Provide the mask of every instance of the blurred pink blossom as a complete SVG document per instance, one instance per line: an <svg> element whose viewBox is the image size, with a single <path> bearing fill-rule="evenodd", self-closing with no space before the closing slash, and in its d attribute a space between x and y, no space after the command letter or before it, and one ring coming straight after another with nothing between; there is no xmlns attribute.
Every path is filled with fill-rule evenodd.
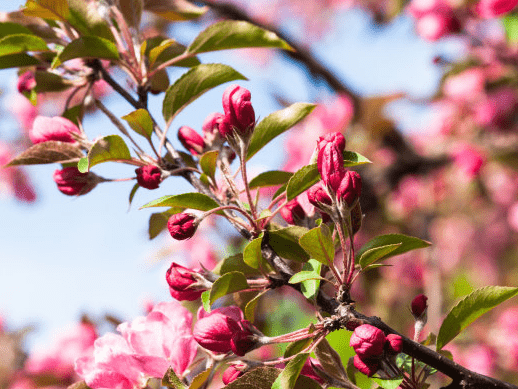
<svg viewBox="0 0 518 389"><path fill-rule="evenodd" d="M518 202L516 202L509 208L507 218L509 224L512 229L518 232Z"/></svg>
<svg viewBox="0 0 518 389"><path fill-rule="evenodd" d="M475 8L478 15L483 18L493 18L498 17L504 14L509 12L518 5L518 0L480 0L477 4Z"/></svg>
<svg viewBox="0 0 518 389"><path fill-rule="evenodd" d="M38 114L38 107L33 105L26 97L20 94L13 94L9 100L9 103L8 103L10 111L14 116L18 122L22 130L22 132L27 133L32 127L33 123L36 118Z"/></svg>
<svg viewBox="0 0 518 389"><path fill-rule="evenodd" d="M444 95L453 100L461 102L466 101L467 102L477 100L483 95L485 88L485 73L483 69L479 68L470 68L460 73L449 77L448 77L444 83L443 88Z"/></svg>
<svg viewBox="0 0 518 389"><path fill-rule="evenodd" d="M465 144L457 146L453 151L453 159L456 167L462 171L464 175L471 179L477 176L485 162L486 158L484 154L478 149L470 145Z"/></svg>
<svg viewBox="0 0 518 389"><path fill-rule="evenodd" d="M460 23L451 12L437 12L430 12L418 19L416 23L416 30L419 36L428 41L435 41L450 34L458 31L460 27Z"/></svg>
<svg viewBox="0 0 518 389"><path fill-rule="evenodd" d="M489 94L488 94L486 98L474 107L475 111L475 121L482 126L487 126L491 128L503 129L507 129L515 123L515 115L518 108L518 97L516 92L513 88L507 87L503 87Z"/></svg>
<svg viewBox="0 0 518 389"><path fill-rule="evenodd" d="M18 200L30 203L36 201L36 194L34 188L22 167L18 166L4 167L13 157L9 145L0 141L0 192L15 196Z"/></svg>

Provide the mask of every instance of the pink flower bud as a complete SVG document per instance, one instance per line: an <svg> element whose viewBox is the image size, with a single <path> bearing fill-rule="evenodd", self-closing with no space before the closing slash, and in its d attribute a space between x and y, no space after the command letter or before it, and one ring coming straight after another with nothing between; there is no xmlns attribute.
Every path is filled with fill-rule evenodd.
<svg viewBox="0 0 518 389"><path fill-rule="evenodd" d="M411 305L411 311L413 315L416 319L420 317L426 312L427 308L427 302L428 298L423 294L419 294L412 300Z"/></svg>
<svg viewBox="0 0 518 389"><path fill-rule="evenodd" d="M237 369L240 368L244 368L245 366L241 364L237 364L239 365L230 365L224 372L222 376L222 380L225 386L226 385L227 385L235 380L244 374L244 371L240 370Z"/></svg>
<svg viewBox="0 0 518 389"><path fill-rule="evenodd" d="M257 340L254 334L252 324L247 320L242 320L238 323L239 327L239 331L234 334L231 339L230 346L231 344L231 349L235 354L239 356L243 356L249 351L253 349L257 344Z"/></svg>
<svg viewBox="0 0 518 389"><path fill-rule="evenodd" d="M193 129L187 126L182 126L178 132L178 137L183 146L188 150L191 154L196 155L203 153L203 150L205 146L205 143L202 137Z"/></svg>
<svg viewBox="0 0 518 389"><path fill-rule="evenodd" d="M383 352L384 345L386 340L384 333L380 329L368 324L364 324L355 329L350 339L350 346L353 347L357 355L363 359L375 356L380 356Z"/></svg>
<svg viewBox="0 0 518 389"><path fill-rule="evenodd" d="M226 353L232 351L231 341L234 335L240 331L241 329L237 321L232 317L225 315L225 310L217 309L209 314L198 320L195 325L193 331L193 335L196 341L203 347L216 353Z"/></svg>
<svg viewBox="0 0 518 389"><path fill-rule="evenodd" d="M235 129L239 134L244 135L251 133L255 125L255 113L251 103L251 95L249 90L238 85L234 84L224 90L222 102L223 102L224 116L219 124L219 132L225 138L232 134Z"/></svg>
<svg viewBox="0 0 518 389"><path fill-rule="evenodd" d="M181 213L177 214L173 214L169 219L167 225L169 231L172 237L177 240L183 240L188 239L192 237L196 231L198 224L194 215L186 213Z"/></svg>
<svg viewBox="0 0 518 389"><path fill-rule="evenodd" d="M70 196L87 194L90 191L97 185L97 181L92 173L82 173L75 167L67 167L61 170L56 170L53 175L53 178L57 185L59 190L64 194Z"/></svg>
<svg viewBox="0 0 518 389"><path fill-rule="evenodd" d="M321 204L331 205L332 201L331 199L324 189L322 181L310 188L309 187L307 194L309 202L313 205L318 208L320 203Z"/></svg>
<svg viewBox="0 0 518 389"><path fill-rule="evenodd" d="M317 146L317 166L323 181L326 186L334 192L336 192L340 184L345 173L345 169L343 166L343 153L345 149L345 139L341 133L337 132L328 134L324 137L320 137Z"/></svg>
<svg viewBox="0 0 518 389"><path fill-rule="evenodd" d="M182 301L186 300L191 301L198 299L205 290L192 288L193 284L197 284L197 280L193 276L194 272L191 270L173 262L166 273L166 280L169 286L171 296L177 300Z"/></svg>
<svg viewBox="0 0 518 389"><path fill-rule="evenodd" d="M359 198L361 194L362 182L360 175L354 171L347 171L344 176L341 182L336 194L338 199L346 202L350 207L354 202L355 200Z"/></svg>
<svg viewBox="0 0 518 389"><path fill-rule="evenodd" d="M518 4L518 0L480 0L476 6L476 13L483 18L494 18L509 12L515 8Z"/></svg>
<svg viewBox="0 0 518 389"><path fill-rule="evenodd" d="M214 113L209 114L204 121L202 125L202 129L204 133L211 134L218 132L219 124L222 120L224 116L223 114L218 112L214 112Z"/></svg>
<svg viewBox="0 0 518 389"><path fill-rule="evenodd" d="M325 381L315 372L318 370L324 371L323 367L322 366L319 361L315 359L310 357L306 361L303 366L300 374L310 378L314 380L323 385Z"/></svg>
<svg viewBox="0 0 518 389"><path fill-rule="evenodd" d="M36 82L34 73L32 71L28 71L19 76L17 84L17 88L20 94L31 90L36 86Z"/></svg>
<svg viewBox="0 0 518 389"><path fill-rule="evenodd" d="M76 142L71 133L81 134L79 128L71 121L63 117L52 117L52 118L41 116L37 116L34 122L31 130L29 130L29 136L32 142L35 144L47 141L60 141L70 143L74 143Z"/></svg>
<svg viewBox="0 0 518 389"><path fill-rule="evenodd" d="M375 374L379 367L379 362L376 360L362 359L358 356L360 355L355 355L354 358L354 366L362 373L368 376L369 377L373 376Z"/></svg>
<svg viewBox="0 0 518 389"><path fill-rule="evenodd" d="M161 169L154 165L149 165L140 167L135 170L137 177L137 181L140 186L150 190L158 188L161 181Z"/></svg>
<svg viewBox="0 0 518 389"><path fill-rule="evenodd" d="M386 336L386 343L388 351L393 354L397 354L401 352L403 347L403 340L401 336L399 335L394 334L390 334Z"/></svg>
<svg viewBox="0 0 518 389"><path fill-rule="evenodd" d="M286 204L280 211L281 215L287 223L291 224L295 224L299 221L304 219L306 215L304 210L301 205L297 200L298 199L293 199Z"/></svg>

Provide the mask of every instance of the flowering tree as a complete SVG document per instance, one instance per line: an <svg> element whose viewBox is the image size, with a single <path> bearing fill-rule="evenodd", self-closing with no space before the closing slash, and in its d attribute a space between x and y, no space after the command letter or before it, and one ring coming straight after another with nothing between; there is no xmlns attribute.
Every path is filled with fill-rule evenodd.
<svg viewBox="0 0 518 389"><path fill-rule="evenodd" d="M516 307L502 313L493 336L484 335L482 345L458 351L450 343L483 314L518 294L518 287L485 285L477 289L453 271L484 263L483 271L495 275L495 284L513 284L512 279L497 276L506 265L495 260L517 251L511 230L518 230L515 134L518 103L514 82L518 65L514 59L518 17L512 12L518 1L500 0L460 1L307 1L280 1L265 15L237 4L202 1L203 5L177 0L122 0L115 2L67 0L28 0L22 10L5 14L0 25L0 62L3 68L20 68L17 88L26 107L22 114L20 142L25 149L15 156L6 144L1 146L2 179L21 200L31 201L36 196L20 165L60 163L52 178L63 195L84 196L98 185L127 179L107 179L91 171L99 163L114 162L135 167L130 203L139 189L155 190L166 180L186 180L194 191L161 197L142 206L168 208L150 216L150 238L165 230L193 251L203 233L201 226L223 217L239 236L228 239L236 254L216 259L208 247L204 259L187 267L172 262L166 275L173 300L150 306L145 316L117 324L116 331L99 336L95 324L85 318L78 328L46 352L21 359L16 334L3 329L0 342L8 345L0 383L5 388L60 387L83 388L205 388L225 385L230 388L425 388L432 384L452 388L515 388L516 378L507 373L518 367L518 345ZM354 93L292 38L281 33L273 14L286 12L301 19L308 35L316 41L326 32L326 12L346 7L365 7L381 24L405 9L416 21L416 32L431 42L455 34L471 55L454 63L438 56L436 63L446 69L440 92L430 103L440 121L420 139L406 139L380 110L393 96L369 100ZM293 102L257 121L250 91L237 83L227 87L222 96L222 113L208 106L201 133L182 125L176 134L186 151L178 151L168 139L174 120L187 105L214 87L247 78L226 64L202 64L204 52L248 48L274 48L305 65L312 75L323 78L338 95L330 106ZM283 170L270 170L250 178L246 166L256 153L287 130L290 155ZM186 47L167 35L166 22L200 19L209 9L224 20L209 23ZM298 309L314 315L310 323L271 334L276 320L268 320L287 298L295 300ZM95 108L108 117L116 134L90 139L82 117ZM460 301L442 316L440 280L469 284ZM128 113L119 118L101 101L108 92L128 102ZM373 292L390 282L405 284L409 278L419 286L393 292L392 302ZM38 107L45 98L62 102L62 115L53 117L39 116ZM156 118L148 108L149 93L162 96L162 118ZM167 68L189 68L171 84ZM468 359L476 355L478 361L489 355L489 361L480 368ZM498 17L504 29L499 35L491 28ZM438 333L424 332L429 318ZM407 322L413 321L410 337L404 336ZM144 13L152 20L147 26L142 22Z"/></svg>

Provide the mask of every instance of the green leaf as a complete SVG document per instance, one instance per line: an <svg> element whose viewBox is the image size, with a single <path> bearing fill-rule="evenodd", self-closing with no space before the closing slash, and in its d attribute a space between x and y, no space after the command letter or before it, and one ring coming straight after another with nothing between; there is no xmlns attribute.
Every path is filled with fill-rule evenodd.
<svg viewBox="0 0 518 389"><path fill-rule="evenodd" d="M339 381L344 382L348 382L347 374L344 367L340 356L325 338L315 347L314 351L316 357L322 366L325 373Z"/></svg>
<svg viewBox="0 0 518 389"><path fill-rule="evenodd" d="M230 272L223 275L214 282L210 294L210 305L212 305L217 299L226 295L240 291L244 289L250 289L244 274L240 272Z"/></svg>
<svg viewBox="0 0 518 389"><path fill-rule="evenodd" d="M205 311L209 313L211 312L210 296L211 290L207 290L202 293L201 298L202 302L202 306L203 306Z"/></svg>
<svg viewBox="0 0 518 389"><path fill-rule="evenodd" d="M440 350L470 324L483 314L492 309L501 303L518 294L518 287L487 286L476 290L461 300L457 305L453 307L444 320L439 331L437 338L437 350Z"/></svg>
<svg viewBox="0 0 518 389"><path fill-rule="evenodd" d="M212 370L210 368L196 375L192 381L188 389L200 389L207 380L209 377Z"/></svg>
<svg viewBox="0 0 518 389"><path fill-rule="evenodd" d="M61 20L65 21L69 16L69 5L67 0L27 0L23 10L24 15L37 17L45 19L56 20Z"/></svg>
<svg viewBox="0 0 518 389"><path fill-rule="evenodd" d="M307 280L324 280L326 279L320 276L320 275L313 271L300 271L292 276L289 281L290 284L293 284L300 283Z"/></svg>
<svg viewBox="0 0 518 389"><path fill-rule="evenodd" d="M194 192L192 193L187 193L176 195L172 195L164 196L158 199L152 201L142 206L140 209L151 207L177 207L200 210L203 211L208 211L215 208L219 206L213 199L206 195L201 193Z"/></svg>
<svg viewBox="0 0 518 389"><path fill-rule="evenodd" d="M244 249L243 255L243 259L246 264L251 267L255 269L259 269L263 260L261 249L261 244L264 234L265 233L261 233L258 238L254 239L247 244Z"/></svg>
<svg viewBox="0 0 518 389"><path fill-rule="evenodd" d="M505 15L502 19L502 21L506 33L507 41L513 43L518 41L518 15L516 14L507 14L509 15Z"/></svg>
<svg viewBox="0 0 518 389"><path fill-rule="evenodd" d="M216 266L212 271L217 274L222 275L230 272L237 271L249 276L257 275L261 273L256 269L252 268L243 262L243 254L236 254L225 258L216 265Z"/></svg>
<svg viewBox="0 0 518 389"><path fill-rule="evenodd" d="M343 155L344 159L344 167L352 167L361 165L371 163L371 161L365 157L358 153L350 151L344 151Z"/></svg>
<svg viewBox="0 0 518 389"><path fill-rule="evenodd" d="M250 189L252 189L260 187L264 187L280 185L287 183L291 177L292 177L293 173L282 171L268 171L262 173L258 175L249 182Z"/></svg>
<svg viewBox="0 0 518 389"><path fill-rule="evenodd" d="M208 9L206 6L201 7L184 0L164 0L162 1L146 1L144 9L171 21L183 21L197 18L205 14Z"/></svg>
<svg viewBox="0 0 518 389"><path fill-rule="evenodd" d="M5 23L0 23L0 38L3 38L9 35L20 34L29 34L29 35L33 34L31 30L24 26L20 24L9 22L3 22Z"/></svg>
<svg viewBox="0 0 518 389"><path fill-rule="evenodd" d="M356 254L356 258L361 258L366 251L374 248L397 244L400 244L400 246L383 257L383 259L404 253L413 250L430 246L431 243L418 238L400 234L389 234L385 235L381 235L374 238L365 244Z"/></svg>
<svg viewBox="0 0 518 389"><path fill-rule="evenodd" d="M269 290L264 290L263 292L259 293L252 299L246 304L244 312L245 316L245 320L246 319L253 323L255 319L255 312L259 299Z"/></svg>
<svg viewBox="0 0 518 389"><path fill-rule="evenodd" d="M85 161L80 160L80 164L78 164L78 169L82 172L87 172L92 167L103 162L114 161L122 161L131 159L130 151L122 138L117 135L109 135L97 140L93 145L88 153L88 163L85 167Z"/></svg>
<svg viewBox="0 0 518 389"><path fill-rule="evenodd" d="M65 61L77 58L91 58L115 60L119 60L119 53L117 48L114 43L107 39L95 36L83 36L69 43L58 55L52 63L52 67L55 68L62 64Z"/></svg>
<svg viewBox="0 0 518 389"><path fill-rule="evenodd" d="M362 269L363 269L381 259L385 257L396 249L401 246L401 243L394 244L384 246L375 247L364 252L359 259L359 263Z"/></svg>
<svg viewBox="0 0 518 389"><path fill-rule="evenodd" d="M35 71L36 88L35 88L38 93L45 92L59 92L67 89L73 86L73 82L64 78L57 74L45 71Z"/></svg>
<svg viewBox="0 0 518 389"><path fill-rule="evenodd" d="M170 366L169 368L162 379L162 385L172 389L187 389L187 386L183 384L174 371Z"/></svg>
<svg viewBox="0 0 518 389"><path fill-rule="evenodd" d="M187 52L193 54L220 50L241 48L262 47L279 48L289 50L293 50L285 41L281 39L274 33L247 22L243 21L221 21L210 26L200 33L188 47Z"/></svg>
<svg viewBox="0 0 518 389"><path fill-rule="evenodd" d="M249 159L273 139L298 123L311 113L316 106L317 105L306 103L296 103L281 110L275 112L269 115L255 126L248 150L247 159Z"/></svg>
<svg viewBox="0 0 518 389"><path fill-rule="evenodd" d="M150 64L151 69L184 53L186 49L186 47L175 40L161 37L156 37L146 40L146 49ZM199 65L200 61L195 57L190 57L175 63L171 66L182 67L191 67Z"/></svg>
<svg viewBox="0 0 518 389"><path fill-rule="evenodd" d="M304 262L308 261L310 257L299 243L299 237L308 231L305 228L296 226L291 226L277 230L269 231L269 238L268 242L278 255L285 258L299 262Z"/></svg>
<svg viewBox="0 0 518 389"><path fill-rule="evenodd" d="M84 106L81 104L68 108L62 115L62 116L68 119L74 123L78 126L82 121L82 119L84 115Z"/></svg>
<svg viewBox="0 0 518 389"><path fill-rule="evenodd" d="M136 193L140 186L137 182L133 187L131 191L130 190L129 201L129 205L131 206L133 199Z"/></svg>
<svg viewBox="0 0 518 389"><path fill-rule="evenodd" d="M312 338L308 338L306 339L302 339L289 344L286 349L283 355L284 358L287 358L291 356L299 353L305 349L312 343L313 339Z"/></svg>
<svg viewBox="0 0 518 389"><path fill-rule="evenodd" d="M48 51L49 49L45 41L41 38L37 36L30 34L12 34L0 39L0 56L26 52L39 51Z"/></svg>
<svg viewBox="0 0 518 389"><path fill-rule="evenodd" d="M304 354L299 354L291 360L289 362L275 381L271 387L271 389L293 389L302 369L304 364L309 357L309 353L302 353Z"/></svg>
<svg viewBox="0 0 518 389"><path fill-rule="evenodd" d="M8 55L0 56L0 69L4 69L18 67L25 67L32 66L41 64L39 60L25 53L19 53L15 54Z"/></svg>
<svg viewBox="0 0 518 389"><path fill-rule="evenodd" d="M67 19L70 25L72 25L75 29L79 31L81 36L92 36L104 38L109 40L115 42L114 36L110 30L108 23L100 12L91 12L87 2L83 0L68 0L70 14Z"/></svg>
<svg viewBox="0 0 518 389"><path fill-rule="evenodd" d="M316 296L320 285L320 279L315 279L311 280L309 279L301 282L301 292L307 299L311 299ZM303 264L302 271L309 271L315 274L319 275L320 273L322 264L314 259L309 259L309 261Z"/></svg>
<svg viewBox="0 0 518 389"><path fill-rule="evenodd" d="M148 230L148 235L150 240L154 239L157 236L166 228L169 217L174 214L182 212L184 208L175 208L173 207L166 211L159 213L154 213L150 216Z"/></svg>
<svg viewBox="0 0 518 389"><path fill-rule="evenodd" d="M282 194L286 191L287 185L289 183L286 183L280 187L275 193L272 197L272 199L274 199L278 197L278 196Z"/></svg>
<svg viewBox="0 0 518 389"><path fill-rule="evenodd" d="M42 164L59 163L67 163L75 161L84 156L80 149L75 145L66 142L54 141L48 141L36 144L24 151L9 162L6 166L8 166Z"/></svg>
<svg viewBox="0 0 518 389"><path fill-rule="evenodd" d="M300 245L308 252L310 256L325 265L329 265L333 263L334 259L335 251L334 245L330 229L324 223L320 226L312 229L302 236L299 240Z"/></svg>
<svg viewBox="0 0 518 389"><path fill-rule="evenodd" d="M134 131L148 139L150 139L154 129L153 121L149 113L146 109L138 109L122 117Z"/></svg>
<svg viewBox="0 0 518 389"><path fill-rule="evenodd" d="M192 68L183 75L172 85L167 90L163 103L163 107L162 111L165 121L168 122L174 118L182 109L204 93L213 88L227 82L235 80L246 80L246 78L229 66L221 64L202 64Z"/></svg>
<svg viewBox="0 0 518 389"><path fill-rule="evenodd" d="M297 196L305 191L315 184L320 180L320 175L317 168L317 163L309 165L303 167L296 172L294 174L289 181L286 189L287 195L287 200L289 201L293 199Z"/></svg>
<svg viewBox="0 0 518 389"><path fill-rule="evenodd" d="M212 150L207 152L202 155L199 162L201 167L202 171L214 181L215 181L215 171L216 173L217 160L219 153L217 150Z"/></svg>
<svg viewBox="0 0 518 389"><path fill-rule="evenodd" d="M387 379L375 378L371 378L374 382L382 388L385 389L396 389L399 387L403 380L403 378L395 379Z"/></svg>

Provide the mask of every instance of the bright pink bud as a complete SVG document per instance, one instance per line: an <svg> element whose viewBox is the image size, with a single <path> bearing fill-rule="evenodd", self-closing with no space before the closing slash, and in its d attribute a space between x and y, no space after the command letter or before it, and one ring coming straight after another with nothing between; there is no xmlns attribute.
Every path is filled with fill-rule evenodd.
<svg viewBox="0 0 518 389"><path fill-rule="evenodd" d="M244 365L240 364L238 365L230 365L224 372L222 376L222 380L225 386L226 385L227 385L235 380L244 374L245 373L241 370L236 369L239 367L244 368Z"/></svg>
<svg viewBox="0 0 518 389"><path fill-rule="evenodd" d="M380 356L383 352L384 345L386 340L384 333L380 329L368 324L364 324L355 329L350 339L350 346L354 348L356 354L363 359L375 356Z"/></svg>
<svg viewBox="0 0 518 389"><path fill-rule="evenodd" d="M287 223L291 224L295 224L299 221L304 219L306 215L304 210L300 204L297 199L293 199L286 204L280 211L281 215Z"/></svg>
<svg viewBox="0 0 518 389"><path fill-rule="evenodd" d="M233 335L230 343L232 351L239 356L243 356L249 351L253 349L257 344L257 340L254 334L252 324L247 320L242 320L238 323L240 330Z"/></svg>
<svg viewBox="0 0 518 389"><path fill-rule="evenodd" d="M435 41L452 33L458 32L461 26L459 20L454 16L452 12L430 12L419 19L416 23L416 31L421 37L428 41Z"/></svg>
<svg viewBox="0 0 518 389"><path fill-rule="evenodd" d="M41 116L37 116L34 122L31 130L29 130L29 136L32 142L35 144L47 141L60 141L70 143L74 143L76 142L71 133L81 134L79 128L71 121L63 117L52 117L52 118Z"/></svg>
<svg viewBox="0 0 518 389"><path fill-rule="evenodd" d="M219 129L219 124L222 120L224 116L223 114L218 112L214 112L214 113L209 114L204 121L202 125L202 129L204 133L212 134L216 132L219 132L218 127Z"/></svg>
<svg viewBox="0 0 518 389"><path fill-rule="evenodd" d="M137 178L137 181L140 186L150 190L158 188L161 181L161 169L154 165L149 165L140 167L135 170Z"/></svg>
<svg viewBox="0 0 518 389"><path fill-rule="evenodd" d="M173 262L166 273L166 278L169 288L171 296L177 300L182 301L186 300L191 301L198 299L200 297L204 290L191 288L191 286L198 281L193 276L194 272L191 270Z"/></svg>
<svg viewBox="0 0 518 389"><path fill-rule="evenodd" d="M307 194L309 202L313 205L318 208L320 204L324 204L329 205L333 204L331 199L324 189L322 181L320 182L308 189L308 193Z"/></svg>
<svg viewBox="0 0 518 389"><path fill-rule="evenodd" d="M193 331L193 335L196 341L203 347L216 353L226 353L232 351L231 341L234 335L240 331L241 329L237 321L232 317L226 315L224 310L216 309L206 316L198 320L195 325Z"/></svg>
<svg viewBox="0 0 518 389"><path fill-rule="evenodd" d="M361 194L362 182L360 175L354 171L347 171L344 176L341 182L336 194L338 199L344 201L350 206L353 204L355 200L359 198Z"/></svg>
<svg viewBox="0 0 518 389"><path fill-rule="evenodd" d="M188 239L192 237L196 231L198 224L194 215L186 213L181 213L177 214L173 214L169 219L167 225L169 231L172 237L177 240L183 240Z"/></svg>
<svg viewBox="0 0 518 389"><path fill-rule="evenodd" d="M362 359L357 355L355 355L354 358L354 366L362 373L368 376L369 377L373 376L375 374L379 367L379 361L376 360Z"/></svg>
<svg viewBox="0 0 518 389"><path fill-rule="evenodd" d="M399 335L394 334L390 334L386 336L386 344L388 349L390 353L395 354L397 354L401 352L403 347L403 340L401 336Z"/></svg>
<svg viewBox="0 0 518 389"><path fill-rule="evenodd" d="M317 159L317 166L324 184L334 192L336 192L340 184L345 173L343 155L345 148L345 139L341 133L337 132L328 134L324 137L320 137L317 146L317 150L318 154Z"/></svg>
<svg viewBox="0 0 518 389"><path fill-rule="evenodd" d="M61 192L66 195L72 196L85 194L92 190L97 184L95 176L90 173L82 173L75 167L67 167L61 170L56 170L53 175L53 178Z"/></svg>
<svg viewBox="0 0 518 389"><path fill-rule="evenodd" d="M28 71L19 76L17 84L17 88L20 94L31 90L36 86L36 82L34 73L32 71Z"/></svg>
<svg viewBox="0 0 518 389"><path fill-rule="evenodd" d="M310 378L318 382L323 385L324 384L324 380L315 372L315 369L320 369L318 370L324 371L323 367L322 366L319 361L315 359L310 357L306 361L303 366L300 374Z"/></svg>
<svg viewBox="0 0 518 389"><path fill-rule="evenodd" d="M203 153L203 150L205 146L205 143L202 137L193 129L187 126L182 126L178 132L178 137L183 146L188 150L191 154L196 155Z"/></svg>
<svg viewBox="0 0 518 389"><path fill-rule="evenodd" d="M219 125L219 132L225 138L232 134L234 129L239 133L243 135L251 133L255 125L255 113L251 103L251 95L249 90L238 85L233 84L224 91L222 100L224 112L224 116Z"/></svg>
<svg viewBox="0 0 518 389"><path fill-rule="evenodd" d="M411 305L411 311L413 315L416 319L422 316L425 312L427 308L427 302L428 298L423 294L419 294L412 300Z"/></svg>
<svg viewBox="0 0 518 389"><path fill-rule="evenodd" d="M476 6L476 13L483 18L494 18L509 12L515 8L518 4L518 0L481 0Z"/></svg>

